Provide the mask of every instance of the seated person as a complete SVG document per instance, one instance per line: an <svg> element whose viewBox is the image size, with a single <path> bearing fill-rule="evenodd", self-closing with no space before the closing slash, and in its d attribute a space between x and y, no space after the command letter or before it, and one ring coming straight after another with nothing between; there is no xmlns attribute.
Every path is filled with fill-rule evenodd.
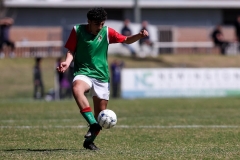
<svg viewBox="0 0 240 160"><path fill-rule="evenodd" d="M129 19L125 19L123 29L122 27L121 34L127 36L131 36L132 34L131 30L128 25L129 25L130 22ZM128 44L122 43L122 45L128 49L131 53L131 54L134 58L136 55L136 53L134 49Z"/></svg>
<svg viewBox="0 0 240 160"><path fill-rule="evenodd" d="M145 37L139 40L140 47L145 44L146 45L150 46L152 50L153 44L154 43L150 40L150 36L146 36L148 37ZM142 23L142 27L141 30L145 29L146 30L148 31L147 27L148 23L147 21L143 21Z"/></svg>
<svg viewBox="0 0 240 160"><path fill-rule="evenodd" d="M2 58L6 55L3 52L3 46L4 44L10 47L11 50L10 57L14 57L14 51L15 47L14 43L10 40L9 36L10 32L10 28L13 24L14 22L12 18L4 18L0 20L0 57Z"/></svg>
<svg viewBox="0 0 240 160"><path fill-rule="evenodd" d="M211 37L212 37L213 42L215 45L215 46L219 47L222 55L225 55L226 53L226 48L227 48L229 44L230 43L225 40L224 39L224 38L221 27L219 24L217 27L216 25L216 27L212 33Z"/></svg>
<svg viewBox="0 0 240 160"><path fill-rule="evenodd" d="M235 32L236 40L238 44L238 52L240 52L240 15L238 15L236 21L234 23Z"/></svg>

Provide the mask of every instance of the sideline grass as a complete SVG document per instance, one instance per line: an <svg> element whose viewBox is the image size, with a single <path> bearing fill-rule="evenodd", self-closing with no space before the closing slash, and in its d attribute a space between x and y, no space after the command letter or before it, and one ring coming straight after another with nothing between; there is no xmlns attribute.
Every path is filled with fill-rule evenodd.
<svg viewBox="0 0 240 160"><path fill-rule="evenodd" d="M97 160L102 159L111 160L142 159L146 160L173 159L238 159L240 155L240 115L240 98L185 98L183 99L147 99L129 100L113 99L109 101L109 108L115 111L118 117L118 122L116 127L109 130L102 130L95 143L102 149L99 151L93 152L82 148L83 136L87 130L87 126L85 121L79 113L74 100L54 102L24 100L10 100L0 101L0 159L58 159L90 159Z"/></svg>
<svg viewBox="0 0 240 160"><path fill-rule="evenodd" d="M131 57L116 55L109 55L109 64L115 59L119 59L124 61L126 68L160 68L165 67L169 68L174 67L240 67L240 55L232 56L224 56L213 54L168 54L164 55L159 55L158 57L154 58L149 57L143 58L132 59ZM33 74L34 58L17 58L11 59L7 58L5 59L0 59L0 68L1 72L0 85L0 100L3 99L9 98L13 99L18 98L33 98ZM41 64L43 73L42 74L45 88L45 92L48 92L52 88L54 88L54 82L55 66L56 58L44 58Z"/></svg>
<svg viewBox="0 0 240 160"><path fill-rule="evenodd" d="M93 152L83 149L82 144L83 136L86 132L87 128L86 122L81 116L73 100L56 102L32 101L32 68L34 64L34 59L21 58L19 59L0 59L0 66L1 71L0 86L0 159L24 159L94 159L118 160L135 159L163 160L170 159L239 159L240 155L240 147L239 143L240 131L240 118L239 114L240 98L212 98L156 99L120 100L111 99L109 103L109 108L114 110L117 114L118 118L118 122L115 128L108 130L104 130L96 140L96 144L102 149L98 152ZM109 56L109 63L114 59L123 59L127 68L135 68L140 66L145 68L166 67L240 67L240 56L200 55L161 55L155 58L138 59L134 60L129 57L115 56ZM44 71L43 76L46 91L54 86L54 71L55 58L48 58L43 60L42 66Z"/></svg>

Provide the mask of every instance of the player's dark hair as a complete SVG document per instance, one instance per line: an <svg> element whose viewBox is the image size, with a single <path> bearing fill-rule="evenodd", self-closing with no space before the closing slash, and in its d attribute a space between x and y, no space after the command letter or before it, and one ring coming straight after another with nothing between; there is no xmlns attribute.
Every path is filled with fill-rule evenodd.
<svg viewBox="0 0 240 160"><path fill-rule="evenodd" d="M100 22L105 21L107 18L107 12L102 8L94 8L90 10L89 10L87 14L87 16L88 20Z"/></svg>

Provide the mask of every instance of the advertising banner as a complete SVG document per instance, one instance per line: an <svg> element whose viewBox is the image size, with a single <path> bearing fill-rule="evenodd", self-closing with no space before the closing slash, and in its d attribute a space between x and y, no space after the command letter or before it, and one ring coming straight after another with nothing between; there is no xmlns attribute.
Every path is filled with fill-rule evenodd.
<svg viewBox="0 0 240 160"><path fill-rule="evenodd" d="M127 98L162 97L215 97L236 96L240 96L240 69L236 68L182 68L160 69L151 69L140 68L136 69L122 69L121 90L121 94L122 98Z"/></svg>

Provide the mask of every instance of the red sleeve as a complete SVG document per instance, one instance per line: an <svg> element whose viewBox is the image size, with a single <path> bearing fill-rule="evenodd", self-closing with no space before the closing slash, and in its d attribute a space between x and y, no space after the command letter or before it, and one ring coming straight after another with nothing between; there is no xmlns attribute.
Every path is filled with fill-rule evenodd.
<svg viewBox="0 0 240 160"><path fill-rule="evenodd" d="M66 48L72 52L76 52L75 51L77 43L77 37L75 28L73 28L67 41L65 45L65 49Z"/></svg>
<svg viewBox="0 0 240 160"><path fill-rule="evenodd" d="M108 32L109 44L114 43L121 43L126 40L127 37L117 32L113 29L109 27L108 28Z"/></svg>

